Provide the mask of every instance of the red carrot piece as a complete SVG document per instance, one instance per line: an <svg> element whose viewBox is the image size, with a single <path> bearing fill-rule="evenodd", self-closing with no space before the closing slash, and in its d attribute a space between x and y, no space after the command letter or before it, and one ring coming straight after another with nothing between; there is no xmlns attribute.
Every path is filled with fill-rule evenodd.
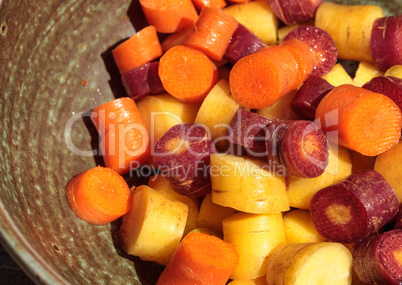
<svg viewBox="0 0 402 285"><path fill-rule="evenodd" d="M226 135L231 143L237 144L242 146L253 152L253 156L266 156L265 138L266 132L268 127L274 120L243 109L238 109L229 124L229 127Z"/></svg>
<svg viewBox="0 0 402 285"><path fill-rule="evenodd" d="M346 179L340 182L327 187L317 192L312 198L310 202L310 210L316 230L319 234L331 241L345 243L353 243L364 238L377 231L383 226L391 222L398 212L399 203L395 192L391 186L382 175L373 170L363 170L353 174Z"/></svg>
<svg viewBox="0 0 402 285"><path fill-rule="evenodd" d="M211 182L209 173L210 155L216 151L209 134L205 128L199 124L178 124L169 129L155 144L155 152L154 156L155 162L162 174L170 178L175 191L183 195L195 197L201 197L211 192Z"/></svg>
<svg viewBox="0 0 402 285"><path fill-rule="evenodd" d="M189 233L182 241L171 258L169 263L157 281L156 285L171 285L169 284L182 285L196 284L203 285L219 285L226 284L231 274L239 263L239 257L234 247L230 244L214 236L201 233Z"/></svg>
<svg viewBox="0 0 402 285"><path fill-rule="evenodd" d="M267 0L277 17L281 20L287 25L291 25L301 23L314 18L316 11L318 7L324 1L320 0Z"/></svg>
<svg viewBox="0 0 402 285"><path fill-rule="evenodd" d="M334 142L367 156L375 156L389 149L396 144L397 144L401 135L402 115L398 106L387 96L370 91L363 88L347 84L336 87L331 91L322 99L317 108L315 117L319 122L323 131L327 134L329 139Z"/></svg>
<svg viewBox="0 0 402 285"><path fill-rule="evenodd" d="M402 231L402 210L400 210L395 220L394 227L394 229L401 229Z"/></svg>
<svg viewBox="0 0 402 285"><path fill-rule="evenodd" d="M181 30L194 24L198 18L198 14L191 0L172 0L168 1L152 0L139 0L140 4L146 18L147 22L151 25L155 26L157 32L162 33L173 33Z"/></svg>
<svg viewBox="0 0 402 285"><path fill-rule="evenodd" d="M237 19L218 8L205 7L201 12L199 17L195 25L194 30L190 31L184 41L183 45L189 46L200 50L206 54L211 59L215 61L220 61L223 57L233 33L235 32L238 26Z"/></svg>
<svg viewBox="0 0 402 285"><path fill-rule="evenodd" d="M319 76L322 76L328 73L335 65L337 61L338 55L338 51L335 43L333 39L330 34L323 30L317 27L313 26L305 25L294 29L286 35L283 41L294 39L298 39L302 41L308 45L311 49L313 51L314 67L312 74Z"/></svg>
<svg viewBox="0 0 402 285"><path fill-rule="evenodd" d="M159 76L166 91L179 100L184 102L195 103L202 102L208 93L217 82L219 78L217 69L213 62L202 52L193 48L185 46L175 46L167 51L160 59L159 70Z"/></svg>
<svg viewBox="0 0 402 285"><path fill-rule="evenodd" d="M126 182L118 173L108 168L97 166L74 177L69 181L66 187L66 195L68 203L74 212L83 220L96 225L101 225L109 223L117 219L127 213L131 206L131 192Z"/></svg>
<svg viewBox="0 0 402 285"><path fill-rule="evenodd" d="M363 88L373 91L373 92L382 94L387 96L393 100L398 106L402 111L402 78L399 78L391 76L378 76L373 78L369 81L365 83L362 87Z"/></svg>
<svg viewBox="0 0 402 285"><path fill-rule="evenodd" d="M365 284L377 284L398 285L402 284L402 230L391 230L381 234L373 235L355 243L352 249L353 263L354 270L361 281Z"/></svg>
<svg viewBox="0 0 402 285"><path fill-rule="evenodd" d="M123 74L121 77L122 82L128 96L135 100L147 95L160 94L165 92L161 81L158 74L159 61L155 61L153 62L147 63L133 69Z"/></svg>
<svg viewBox="0 0 402 285"><path fill-rule="evenodd" d="M402 34L401 30L402 26L402 15L396 15L394 16L385 17L374 20L376 21L373 24L371 33L370 42L370 48L373 61L375 66L380 70L385 71L389 68L394 65L398 65L402 64L402 53L400 47L402 43Z"/></svg>
<svg viewBox="0 0 402 285"><path fill-rule="evenodd" d="M280 171L284 171L278 165L285 167L287 175L311 178L320 176L324 171L328 164L329 146L327 139L320 129L313 122L305 120L279 120L270 124L266 133L266 150L269 162Z"/></svg>
<svg viewBox="0 0 402 285"><path fill-rule="evenodd" d="M148 26L138 32L133 36L115 48L112 52L114 60L119 70L120 74L123 74L128 71L136 67L138 67L157 58L162 55L163 51L158 38L156 30L154 26Z"/></svg>
<svg viewBox="0 0 402 285"><path fill-rule="evenodd" d="M225 52L225 58L229 60L233 64L237 62L241 58L263 48L267 46L263 41L250 31L243 25L239 24L238 27L234 33Z"/></svg>
<svg viewBox="0 0 402 285"><path fill-rule="evenodd" d="M298 90L291 104L291 107L294 112L303 117L310 120L314 120L315 116L316 109L318 105L324 96L335 87L323 78L312 74L308 78Z"/></svg>

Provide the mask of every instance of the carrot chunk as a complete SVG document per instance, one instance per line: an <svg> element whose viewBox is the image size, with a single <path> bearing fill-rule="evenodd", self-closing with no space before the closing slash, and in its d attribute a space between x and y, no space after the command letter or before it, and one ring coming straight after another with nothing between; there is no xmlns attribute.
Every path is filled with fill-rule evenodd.
<svg viewBox="0 0 402 285"><path fill-rule="evenodd" d="M395 285L402 284L402 230L391 230L380 234L374 234L366 238L355 243L352 248L353 264L357 275L362 282L362 284L386 284Z"/></svg>
<svg viewBox="0 0 402 285"><path fill-rule="evenodd" d="M105 165L122 175L128 173L131 169L135 169L147 161L150 157L150 141L148 131L146 130L145 123L133 99L127 97L113 100L94 108L91 118L101 138L100 146L102 153Z"/></svg>
<svg viewBox="0 0 402 285"><path fill-rule="evenodd" d="M117 219L127 213L131 206L131 192L125 180L117 173L111 169L98 166L73 177L68 183L66 189L66 195L69 205L79 218L92 224L101 225L109 223Z"/></svg>
<svg viewBox="0 0 402 285"><path fill-rule="evenodd" d="M244 3L250 1L248 0L227 0L228 3Z"/></svg>
<svg viewBox="0 0 402 285"><path fill-rule="evenodd" d="M402 117L399 107L395 104L393 100L384 95L351 85L345 84L335 88L326 95L318 105L315 118L319 121L323 130L327 135L330 140L343 146L367 156L375 156L386 151L397 144L401 135Z"/></svg>
<svg viewBox="0 0 402 285"><path fill-rule="evenodd" d="M146 18L147 22L151 25L155 26L157 32L162 33L173 33L183 29L194 24L198 17L197 12L191 0L139 0L140 4Z"/></svg>
<svg viewBox="0 0 402 285"><path fill-rule="evenodd" d="M205 7L222 8L226 6L227 4L225 0L192 0L193 3L197 10L200 11Z"/></svg>
<svg viewBox="0 0 402 285"><path fill-rule="evenodd" d="M347 243L354 243L374 233L384 226L392 221L398 212L398 200L395 192L391 186L382 175L373 170L363 170L350 175L345 179L322 189L313 196L310 203L310 212L316 229L319 234L329 240L334 242Z"/></svg>
<svg viewBox="0 0 402 285"><path fill-rule="evenodd" d="M242 58L236 62L231 71L229 80L231 91L233 96L239 104L252 109L260 109L268 107L290 92L298 87L308 76L312 72L314 65L312 57L312 53L308 46L299 40L289 40L286 44L280 45L270 46Z"/></svg>
<svg viewBox="0 0 402 285"><path fill-rule="evenodd" d="M180 285L196 284L211 285L219 285L226 284L231 274L239 263L239 258L238 254L232 245L214 236L201 233L189 233L182 241L171 258L169 263L157 281L157 285L171 284Z"/></svg>
<svg viewBox="0 0 402 285"><path fill-rule="evenodd" d="M156 30L154 26L148 26L143 29L127 40L122 43L113 50L112 53L115 62L121 75L128 71L136 67L138 67L155 59L162 55L163 51L160 43L158 38Z"/></svg>
<svg viewBox="0 0 402 285"><path fill-rule="evenodd" d="M135 122L142 121L142 118L139 112L134 100L128 97L124 97L122 98L116 99L100 105L93 109L91 119L101 137L108 133L110 127L122 123L130 123Z"/></svg>
<svg viewBox="0 0 402 285"><path fill-rule="evenodd" d="M161 44L162 46L163 51L165 52L171 48L175 46L182 45L189 32L193 29L193 27L189 27L187 28L174 33L170 34L164 38L164 39Z"/></svg>
<svg viewBox="0 0 402 285"><path fill-rule="evenodd" d="M128 173L130 170L135 169L147 162L150 157L150 140L144 123L140 122L135 122L127 124L119 124L109 130L109 131L101 141L100 145L105 165L122 175Z"/></svg>
<svg viewBox="0 0 402 285"><path fill-rule="evenodd" d="M220 61L223 57L228 46L231 38L238 26L237 20L232 16L217 8L205 7L201 12L193 30L189 32L189 33L185 39L183 44L200 50L206 54L211 59L215 61Z"/></svg>
<svg viewBox="0 0 402 285"><path fill-rule="evenodd" d="M283 42L282 46L289 50L293 55L297 62L298 68L297 68L299 76L297 82L304 82L314 70L315 62L313 54L309 46L300 40L294 39L290 39ZM306 54L310 54L312 56L306 56Z"/></svg>
<svg viewBox="0 0 402 285"><path fill-rule="evenodd" d="M189 47L180 45L171 48L161 57L159 67L159 76L166 91L180 101L191 103L198 103L202 101L217 82L219 78L217 69L213 62L202 52L196 49Z"/></svg>

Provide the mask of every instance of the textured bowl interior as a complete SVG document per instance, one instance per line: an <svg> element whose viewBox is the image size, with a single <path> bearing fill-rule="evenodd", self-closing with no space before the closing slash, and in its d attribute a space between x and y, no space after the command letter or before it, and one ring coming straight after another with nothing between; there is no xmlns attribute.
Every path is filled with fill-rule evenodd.
<svg viewBox="0 0 402 285"><path fill-rule="evenodd" d="M116 0L112 1L94 0L46 0L0 0L0 132L1 136L0 153L0 238L3 244L34 281L40 284L154 284L162 267L126 255L119 248L117 240L118 222L103 226L92 226L78 219L68 206L64 194L65 185L71 177L103 162L97 154L98 136L86 113L98 105L125 95L118 73L111 56L111 51L118 43L134 34L145 25L138 0ZM364 1L371 4L380 3L389 13L396 14L402 12L402 1ZM348 0L339 2L351 4L363 2Z"/></svg>

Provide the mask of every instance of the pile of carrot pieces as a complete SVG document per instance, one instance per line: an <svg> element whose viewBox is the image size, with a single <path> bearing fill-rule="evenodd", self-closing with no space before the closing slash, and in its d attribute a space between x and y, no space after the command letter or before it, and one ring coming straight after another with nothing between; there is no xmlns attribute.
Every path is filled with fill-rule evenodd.
<svg viewBox="0 0 402 285"><path fill-rule="evenodd" d="M318 280L327 280L331 284L402 284L402 230L400 224L402 201L401 171L397 165L402 157L401 133L402 125L402 55L381 55L378 51L381 41L396 50L395 45L402 44L402 16L386 16L380 7L369 5L344 5L316 0L227 0L189 0L171 1L139 0L148 25L111 51L128 96L107 102L93 109L91 119L99 134L104 164L74 176L66 186L67 201L78 217L94 225L104 225L122 217L120 236L123 248L130 254L166 266L156 285L217 284L318 284ZM124 177L148 164L160 173L150 178L148 184L137 187L128 184ZM265 23L251 24L246 19L269 14L273 17L270 29L278 40L270 43L260 36ZM360 63L353 78L334 57ZM236 174L237 165L253 171ZM201 135L197 137L185 136L191 131ZM238 130L226 130L225 126L238 126ZM311 171L311 162L319 169ZM309 268L319 264L316 272ZM369 84L375 77L377 84ZM300 126L309 126L310 132Z"/></svg>

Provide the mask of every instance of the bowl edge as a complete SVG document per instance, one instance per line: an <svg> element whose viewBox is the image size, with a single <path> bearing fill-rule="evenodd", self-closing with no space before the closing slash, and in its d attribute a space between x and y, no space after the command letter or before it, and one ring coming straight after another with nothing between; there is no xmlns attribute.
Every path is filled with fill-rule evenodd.
<svg viewBox="0 0 402 285"><path fill-rule="evenodd" d="M26 240L13 222L10 216L6 210L2 201L0 199L0 242L7 252L20 267L29 277L34 283L42 285L53 285L55 284L70 285L71 283L58 273L51 267L47 263L41 256Z"/></svg>

